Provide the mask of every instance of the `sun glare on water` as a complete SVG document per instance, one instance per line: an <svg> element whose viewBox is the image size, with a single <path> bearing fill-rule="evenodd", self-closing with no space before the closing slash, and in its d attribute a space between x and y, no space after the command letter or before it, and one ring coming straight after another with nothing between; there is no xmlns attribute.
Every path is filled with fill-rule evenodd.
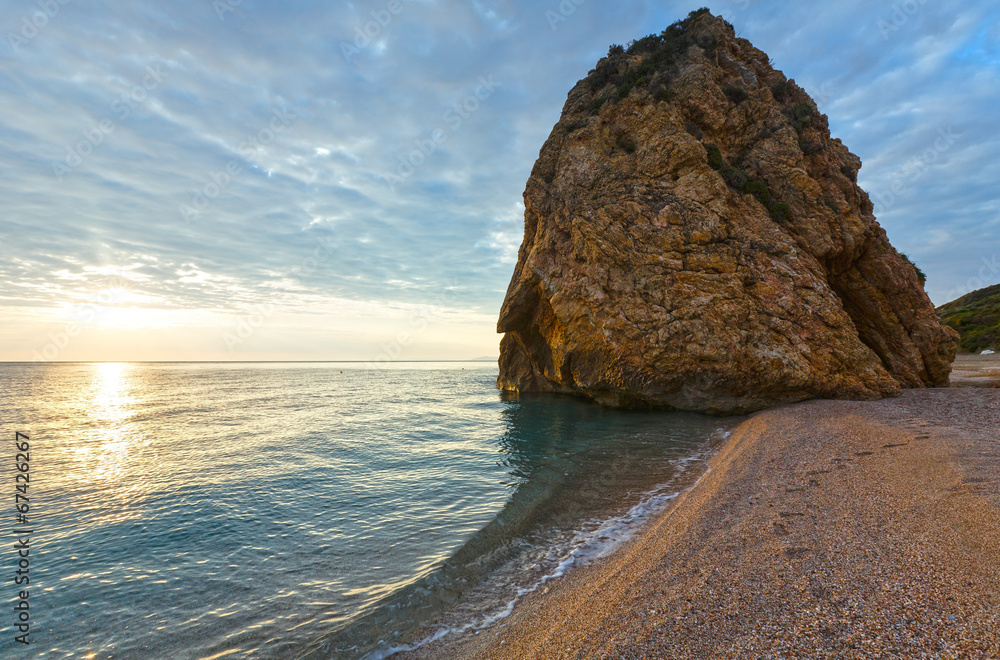
<svg viewBox="0 0 1000 660"><path fill-rule="evenodd" d="M76 467L72 472L80 486L97 489L108 506L101 506L100 522L106 523L138 516L130 508L145 498L147 485L141 476L145 471L141 469L143 436L133 419L138 412L137 394L142 384L136 380L136 367L126 363L98 363L90 366L93 370L87 389L80 394L85 401L86 424L81 424L66 448L73 447L69 459Z"/></svg>
<svg viewBox="0 0 1000 660"><path fill-rule="evenodd" d="M113 482L118 481L124 472L133 435L128 420L134 413L132 406L133 401L130 395L130 365L123 363L101 363L97 367L93 383L91 417L96 432L92 442L87 444L100 454L102 459L95 467L92 478L99 481Z"/></svg>

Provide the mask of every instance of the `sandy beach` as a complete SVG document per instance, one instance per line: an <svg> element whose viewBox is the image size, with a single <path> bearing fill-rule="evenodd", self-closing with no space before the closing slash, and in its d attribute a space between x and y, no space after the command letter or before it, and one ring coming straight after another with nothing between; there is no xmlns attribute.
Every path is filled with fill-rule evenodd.
<svg viewBox="0 0 1000 660"><path fill-rule="evenodd" d="M1000 353L991 355L958 355L953 364L953 368L950 380L953 387L981 387L996 388L1000 387Z"/></svg>
<svg viewBox="0 0 1000 660"><path fill-rule="evenodd" d="M908 390L897 399L870 402L812 401L757 413L738 428L711 461L709 472L641 535L611 557L579 569L520 601L511 617L477 634L446 638L400 658L1000 658L1000 441L1000 358L972 356L958 360L951 389Z"/></svg>

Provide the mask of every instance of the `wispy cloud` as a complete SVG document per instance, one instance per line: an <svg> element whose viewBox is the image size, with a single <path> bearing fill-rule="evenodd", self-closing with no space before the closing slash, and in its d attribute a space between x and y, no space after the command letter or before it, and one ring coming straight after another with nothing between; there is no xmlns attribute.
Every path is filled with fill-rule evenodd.
<svg viewBox="0 0 1000 660"><path fill-rule="evenodd" d="M21 31L39 10L39 3L20 0L0 6L6 44L0 44L0 240L11 257L0 262L0 300L10 316L23 319L21 333L5 330L0 358L26 358L50 328L65 322L65 306L98 294L111 276L126 278L131 299L114 301L151 328L169 326L193 348L175 355L228 355L220 337L261 304L277 310L240 350L370 360L412 314L395 312L400 305L432 305L448 287L448 308L409 350L414 357L435 349L453 358L496 350L491 326L507 285L521 235L520 194L539 149L557 119L568 90L614 44L659 30L703 3L577 2L565 13L558 2L417 0L276 4L247 0L220 8L205 0L61 4L27 39ZM938 304L976 275L968 267L1000 250L996 109L1000 96L1000 10L989 2L926 2L887 33L879 21L892 20L893 3L803 3L717 0L709 3L809 91L821 96L834 133L865 160L859 181L872 193L907 183L879 215L893 242L929 272L929 291ZM942 129L957 136L916 178L909 172L928 152ZM473 317L483 327L474 342L449 351L455 329ZM301 314L322 315L324 325L294 326ZM483 79L499 82L484 94Z"/></svg>

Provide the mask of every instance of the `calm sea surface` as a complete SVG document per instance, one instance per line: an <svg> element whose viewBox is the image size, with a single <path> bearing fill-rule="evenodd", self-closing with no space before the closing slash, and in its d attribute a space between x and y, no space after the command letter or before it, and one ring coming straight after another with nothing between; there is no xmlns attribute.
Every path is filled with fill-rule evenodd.
<svg viewBox="0 0 1000 660"><path fill-rule="evenodd" d="M702 470L703 459L735 421L668 413L617 412L562 397L506 399L495 389L496 365L488 363L402 363L378 370L350 363L218 364L0 364L0 430L5 478L0 493L0 530L5 578L0 583L0 658L378 658L418 644L429 635L468 634L507 613L515 599L575 565L609 552ZM14 642L15 568L14 431L30 435L30 647Z"/></svg>

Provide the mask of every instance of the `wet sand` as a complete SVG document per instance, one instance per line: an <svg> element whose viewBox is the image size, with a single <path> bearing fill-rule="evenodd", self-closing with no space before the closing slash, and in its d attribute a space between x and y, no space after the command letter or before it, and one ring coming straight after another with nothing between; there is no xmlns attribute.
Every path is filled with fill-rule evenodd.
<svg viewBox="0 0 1000 660"><path fill-rule="evenodd" d="M1000 390L984 387L907 391L898 399L873 402L813 401L761 412L740 426L712 460L710 471L640 536L608 559L576 570L518 604L511 617L476 634L448 637L398 658L1000 658L1000 415ZM956 368L958 379L993 368L989 359Z"/></svg>

